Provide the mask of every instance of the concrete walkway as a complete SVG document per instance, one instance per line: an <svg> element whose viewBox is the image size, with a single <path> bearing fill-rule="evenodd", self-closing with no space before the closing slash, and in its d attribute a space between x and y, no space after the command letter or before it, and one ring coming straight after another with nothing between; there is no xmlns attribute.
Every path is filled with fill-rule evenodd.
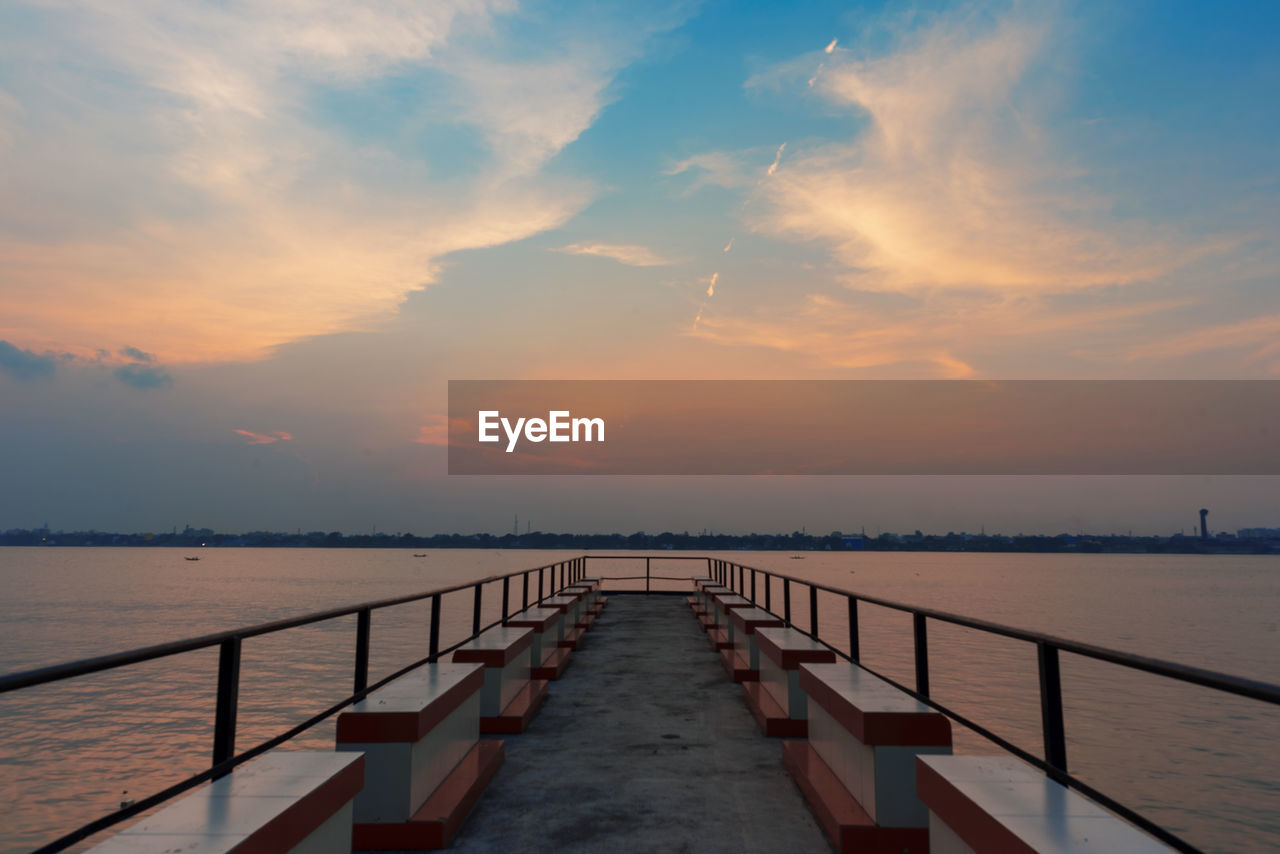
<svg viewBox="0 0 1280 854"><path fill-rule="evenodd" d="M506 737L506 761L449 849L462 852L760 852L830 852L830 847L781 762L780 741L763 737L743 702L740 687L730 681L681 596L615 595L574 656L562 679L552 683L546 703L525 734Z"/></svg>

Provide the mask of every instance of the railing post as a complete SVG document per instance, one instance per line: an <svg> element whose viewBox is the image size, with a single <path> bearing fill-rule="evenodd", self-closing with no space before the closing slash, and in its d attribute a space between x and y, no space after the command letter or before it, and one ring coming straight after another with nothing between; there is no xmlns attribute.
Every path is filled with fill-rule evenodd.
<svg viewBox="0 0 1280 854"><path fill-rule="evenodd" d="M429 661L434 662L438 659L439 651L440 622L441 612L441 594L437 593L431 597L431 622L429 636Z"/></svg>
<svg viewBox="0 0 1280 854"><path fill-rule="evenodd" d="M212 765L216 766L234 756L237 716L241 642L240 637L232 637L220 643L212 760Z"/></svg>
<svg viewBox="0 0 1280 854"><path fill-rule="evenodd" d="M929 697L929 681L926 618L924 614L913 613L913 626L915 657L916 683L916 690L921 696Z"/></svg>
<svg viewBox="0 0 1280 854"><path fill-rule="evenodd" d="M811 620L811 629L810 634L816 638L818 635L818 615L817 588L810 583L809 590L809 604Z"/></svg>
<svg viewBox="0 0 1280 854"><path fill-rule="evenodd" d="M740 596L745 590L745 569L742 565L738 565L738 586L736 591Z"/></svg>
<svg viewBox="0 0 1280 854"><path fill-rule="evenodd" d="M765 571L764 578L765 606L765 610L771 612L771 574Z"/></svg>
<svg viewBox="0 0 1280 854"><path fill-rule="evenodd" d="M358 693L366 689L368 684L368 672L371 626L371 609L363 608L357 614L357 631L354 676L354 686L353 693Z"/></svg>
<svg viewBox="0 0 1280 854"><path fill-rule="evenodd" d="M543 590L544 578L544 571L542 567L538 567L538 595L537 602L541 603L544 598Z"/></svg>
<svg viewBox="0 0 1280 854"><path fill-rule="evenodd" d="M783 590L784 596L784 621L789 628L792 624L791 619L791 579L784 577L784 586Z"/></svg>
<svg viewBox="0 0 1280 854"><path fill-rule="evenodd" d="M1058 648L1043 641L1037 642L1040 685L1043 739L1045 754L1045 762L1062 771L1067 772L1066 744Z"/></svg>
<svg viewBox="0 0 1280 854"><path fill-rule="evenodd" d="M526 610L529 606L529 572L527 569L522 575L522 608Z"/></svg>
<svg viewBox="0 0 1280 854"><path fill-rule="evenodd" d="M753 604L755 604L757 600L757 584L756 580L757 574L757 570L752 567L751 576L751 594L750 598Z"/></svg>
<svg viewBox="0 0 1280 854"><path fill-rule="evenodd" d="M645 578L646 584L646 593L648 594L650 591L650 571L651 559L648 557L646 557L646 574Z"/></svg>
<svg viewBox="0 0 1280 854"><path fill-rule="evenodd" d="M860 644L858 620L858 605L856 597L848 595L848 614L850 657L853 662L857 663L860 659Z"/></svg>
<svg viewBox="0 0 1280 854"><path fill-rule="evenodd" d="M561 562L559 566L560 570L560 588L563 589L566 585L566 562Z"/></svg>
<svg viewBox="0 0 1280 854"><path fill-rule="evenodd" d="M480 633L482 602L482 583L477 583L474 588L473 618L472 623L472 638L476 637Z"/></svg>

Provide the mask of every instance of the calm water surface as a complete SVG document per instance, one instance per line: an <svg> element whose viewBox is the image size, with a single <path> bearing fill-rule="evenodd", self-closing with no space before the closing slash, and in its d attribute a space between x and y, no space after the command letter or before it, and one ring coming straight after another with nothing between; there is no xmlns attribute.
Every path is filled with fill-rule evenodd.
<svg viewBox="0 0 1280 854"><path fill-rule="evenodd" d="M0 673L272 620L313 610L417 592L571 557L577 552L432 551L423 559L401 550L203 550L197 563L170 549L2 549L0 553ZM874 596L928 606L1280 684L1280 557L805 553L802 561L783 553L731 552L718 556ZM1210 851L1280 851L1280 714L1262 705L1064 655L1063 665L1070 768L1090 782ZM0 697L0 852L26 851L116 807L121 798L148 794L206 767L211 743L216 651L209 650ZM244 641L238 746L251 746L339 699L350 687L356 620L347 618ZM930 624L930 684L937 698L1029 749L1040 750L1036 655L1029 645ZM414 603L374 614L371 674L384 674L424 656L430 608ZM909 684L913 680L910 617L864 605L860 612L862 657L867 664ZM442 642L459 641L470 628L471 593L446 596ZM819 628L846 639L845 602L824 594L819 600ZM643 563L603 560L590 564L592 575L621 576L643 571ZM334 743L331 722L292 742L296 747L327 749ZM660 561L654 573L701 576L705 563ZM958 752L991 752L981 737L957 731ZM497 618L500 590L487 587L484 621ZM808 626L807 596L794 596L792 619ZM774 609L781 610L781 586L770 590Z"/></svg>

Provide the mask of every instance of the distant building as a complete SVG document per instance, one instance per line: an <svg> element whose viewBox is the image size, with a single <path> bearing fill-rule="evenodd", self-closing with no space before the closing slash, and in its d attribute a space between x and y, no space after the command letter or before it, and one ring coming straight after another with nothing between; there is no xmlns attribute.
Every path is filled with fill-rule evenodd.
<svg viewBox="0 0 1280 854"><path fill-rule="evenodd" d="M1237 530L1237 537L1241 539L1280 539L1280 528L1247 528Z"/></svg>

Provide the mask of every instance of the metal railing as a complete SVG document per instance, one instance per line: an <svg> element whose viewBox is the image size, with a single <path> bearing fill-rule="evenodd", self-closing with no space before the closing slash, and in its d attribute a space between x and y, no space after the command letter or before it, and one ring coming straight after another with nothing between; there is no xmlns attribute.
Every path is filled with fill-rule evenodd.
<svg viewBox="0 0 1280 854"><path fill-rule="evenodd" d="M304 732L391 681L424 664L435 661L518 612L540 602L585 575L585 557L577 557L550 564L416 594L379 600L112 654L0 676L0 694L120 668L216 646L219 650L211 766L206 770L90 822L37 849L36 854L61 851L90 836L153 807L204 782L224 776L235 767ZM357 617L353 674L353 693L283 733L236 754L235 749L242 641L247 639L352 615ZM429 599L428 655L369 685L369 655L373 612L381 609ZM469 589L473 590L471 633L456 644L440 650L442 597ZM501 618L481 626L485 586L501 584ZM519 608L513 607L512 581L519 579ZM536 579L536 591L530 592L530 581Z"/></svg>
<svg viewBox="0 0 1280 854"><path fill-rule="evenodd" d="M851 661L1020 758L1038 767L1053 779L1085 795L1179 851L1200 854L1198 848L1069 773L1059 652L1065 652L1193 685L1280 706L1280 686L1111 649L941 611L854 593L811 581L716 558L705 558L709 577L785 621L787 625L824 644L843 659ZM931 620L1033 644L1037 652L1041 719L1044 753L1043 758L1005 739L980 724L938 702L930 695L928 629ZM859 602L910 614L912 618L915 687L908 686L861 663L858 613ZM818 607L819 590L847 601L848 654L820 634ZM792 620L792 586L807 592L809 625L807 630ZM782 581L783 613L778 615L772 608L773 581ZM764 602L758 600L757 578L764 578Z"/></svg>
<svg viewBox="0 0 1280 854"><path fill-rule="evenodd" d="M683 581L691 576L652 575L653 560L705 561L707 575L851 661L1088 797L1180 851L1198 853L1198 848L1068 773L1059 652L1065 652L1279 706L1280 687L1268 684L940 611L868 596L718 558L688 555L585 555L546 565L407 596L384 599L74 662L0 676L0 694L217 646L219 650L212 756L210 768L84 825L38 849L36 854L61 850L209 780L223 776L237 766L302 733L407 672L447 654L512 616L587 575L588 561L645 560L645 575L603 577L605 581L645 580L644 592L651 592L653 580ZM236 754L235 746L242 640L352 615L357 615L352 694L279 735ZM951 624L1033 644L1038 658L1043 759L930 697L928 635L929 621ZM427 656L369 684L369 654L373 611L423 600L431 600ZM862 665L858 607L861 602L911 614L915 684L914 688ZM473 590L471 632L462 641L440 650L443 595ZM818 610L819 591L843 598L847 604L848 654L821 635ZM482 606L486 585L501 585L501 617L482 626ZM793 621L793 586L807 593L808 629ZM773 611L774 581L782 583L782 614ZM763 579L763 603L759 598L758 579ZM519 579L518 596L511 585Z"/></svg>

